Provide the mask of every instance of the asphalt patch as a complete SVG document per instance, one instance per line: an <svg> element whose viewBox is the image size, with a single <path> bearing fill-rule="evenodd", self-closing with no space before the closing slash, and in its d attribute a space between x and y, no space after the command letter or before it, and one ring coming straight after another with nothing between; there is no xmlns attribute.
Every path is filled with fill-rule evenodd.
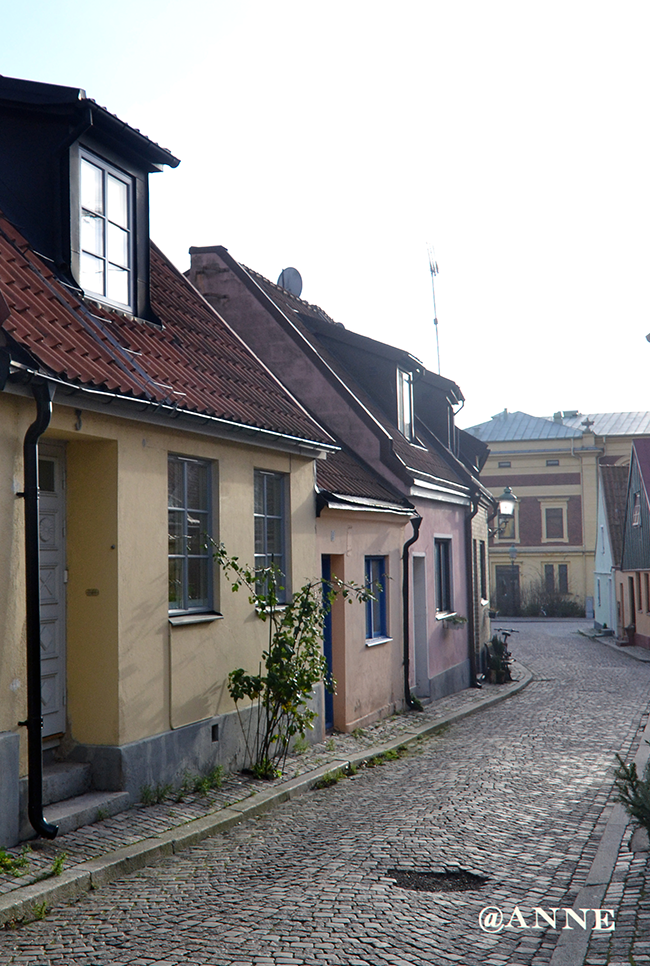
<svg viewBox="0 0 650 966"><path fill-rule="evenodd" d="M398 887L417 891L438 892L453 892L478 890L489 881L487 877L482 876L463 870L453 870L441 872L389 869L386 874L394 879Z"/></svg>

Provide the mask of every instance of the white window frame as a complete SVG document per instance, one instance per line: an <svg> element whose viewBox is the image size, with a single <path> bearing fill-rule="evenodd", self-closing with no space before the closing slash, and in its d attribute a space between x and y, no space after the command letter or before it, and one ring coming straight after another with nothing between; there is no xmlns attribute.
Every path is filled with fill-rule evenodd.
<svg viewBox="0 0 650 966"><path fill-rule="evenodd" d="M413 441L414 435L413 379L412 372L397 368L397 423L399 431L404 435L407 440Z"/></svg>
<svg viewBox="0 0 650 966"><path fill-rule="evenodd" d="M132 176L84 148L80 148L79 156L79 282L86 295L103 303L134 313L135 305L135 180ZM91 213L101 218L103 225L103 255L88 251L89 255L99 259L104 265L102 292L84 285L83 266L85 249L83 247L83 217L85 209L82 204L82 194L81 187L83 162L93 165L102 172L103 200L103 211ZM109 175L125 185L127 189L128 223L127 266L119 266L128 272L128 299L124 302L111 298L107 292L107 280L111 262L108 251L108 231L111 224L110 213L106 211L107 183Z"/></svg>
<svg viewBox="0 0 650 966"><path fill-rule="evenodd" d="M568 501L556 501L540 501L541 509L542 537L542 543L569 543L568 528ZM564 537L550 537L547 535L546 522L546 511L549 509L558 509L562 511L563 533Z"/></svg>
<svg viewBox="0 0 650 966"><path fill-rule="evenodd" d="M442 615L454 613L453 551L451 537L441 536L434 539L434 562L435 584L435 605L437 619L441 619ZM446 548L445 574L440 571L440 549L444 544ZM443 578L446 585L446 592L447 600L442 599L445 595L443 584ZM445 604L448 606L440 606Z"/></svg>

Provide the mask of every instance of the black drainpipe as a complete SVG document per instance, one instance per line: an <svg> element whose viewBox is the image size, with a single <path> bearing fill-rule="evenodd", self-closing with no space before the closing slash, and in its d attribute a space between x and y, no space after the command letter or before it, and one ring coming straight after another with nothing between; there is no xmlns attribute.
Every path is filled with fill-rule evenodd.
<svg viewBox="0 0 650 966"><path fill-rule="evenodd" d="M476 493L472 499L470 511L467 516L466 525L466 577L468 605L468 631L470 674L470 688L482 688L478 678L478 672L476 659L475 640L476 623L475 618L475 580L472 528L472 522L478 511L481 497Z"/></svg>
<svg viewBox="0 0 650 966"><path fill-rule="evenodd" d="M404 689L405 700L408 707L413 708L417 706L412 697L410 687L410 659L409 644L410 622L409 617L410 595L409 570L409 549L418 540L422 517L418 515L410 520L414 532L412 537L404 544L402 557L403 571L403 615Z"/></svg>
<svg viewBox="0 0 650 966"><path fill-rule="evenodd" d="M58 826L48 823L43 816L42 791L43 771L42 748L42 732L43 726L41 694L39 534L38 457L38 440L48 426L51 418L54 387L47 383L43 382L32 385L32 390L37 406L36 420L28 427L24 440L24 494L25 505L26 599L27 674L28 708L27 721L19 724L27 725L28 739L28 814L31 825L39 835L51 839L58 833Z"/></svg>

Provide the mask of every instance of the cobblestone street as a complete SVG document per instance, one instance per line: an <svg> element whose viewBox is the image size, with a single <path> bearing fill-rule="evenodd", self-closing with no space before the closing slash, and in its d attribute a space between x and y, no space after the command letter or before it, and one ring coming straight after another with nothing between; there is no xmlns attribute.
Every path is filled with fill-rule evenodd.
<svg viewBox="0 0 650 966"><path fill-rule="evenodd" d="M42 920L0 933L0 964L94 966L195 966L432 966L482 964L489 966L536 966L551 963L565 918L558 912L556 929L543 922L536 929L533 908L571 908L593 862L610 811L609 800L616 753L632 757L648 717L650 666L577 633L578 622L518 623L520 632L512 638L512 654L535 673L533 683L514 697L463 719L421 743L407 755L297 799L67 905L58 905ZM647 853L631 857L627 849L628 833L603 907L617 910L616 931L593 931L587 959L567 965L649 962L650 905L638 903L646 878ZM428 872L466 871L488 879L471 891L435 892L398 887L390 870ZM490 934L479 927L479 913L487 906L496 906L515 927ZM511 915L516 906L527 925Z"/></svg>

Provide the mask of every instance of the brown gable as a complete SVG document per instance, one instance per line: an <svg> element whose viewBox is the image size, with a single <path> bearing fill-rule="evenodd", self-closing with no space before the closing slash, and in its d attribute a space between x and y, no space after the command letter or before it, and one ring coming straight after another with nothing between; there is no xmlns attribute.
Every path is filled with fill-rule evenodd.
<svg viewBox="0 0 650 966"><path fill-rule="evenodd" d="M621 564L623 541L623 532L626 508L629 467L618 465L601 465L600 470L603 488L603 492L614 565L619 568Z"/></svg>
<svg viewBox="0 0 650 966"><path fill-rule="evenodd" d="M162 329L79 297L58 281L42 259L35 254L21 235L0 215L0 289L11 313L2 326L11 339L31 356L41 371L71 383L122 396L159 402L181 411L198 413L306 441L331 444L333 439L322 429L154 245L151 251L151 302L163 325Z"/></svg>

